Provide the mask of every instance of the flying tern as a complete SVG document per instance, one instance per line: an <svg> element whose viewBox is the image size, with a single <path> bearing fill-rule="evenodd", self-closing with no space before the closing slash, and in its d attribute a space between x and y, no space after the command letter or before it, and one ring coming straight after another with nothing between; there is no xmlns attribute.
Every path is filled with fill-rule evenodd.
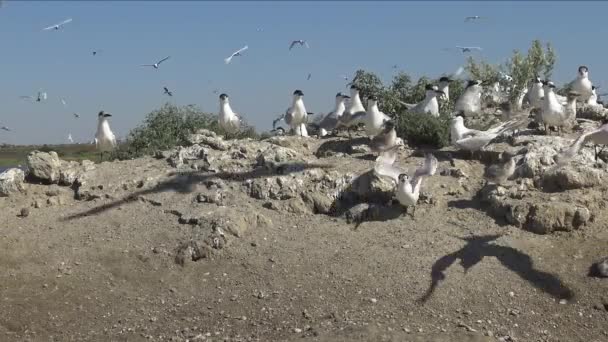
<svg viewBox="0 0 608 342"><path fill-rule="evenodd" d="M476 51L480 51L484 50L480 47L468 46L457 46L454 48L461 50L462 53L471 52L475 50Z"/></svg>
<svg viewBox="0 0 608 342"><path fill-rule="evenodd" d="M1 126L3 127L0 127L0 129L7 131L10 131L8 132L12 131L9 127L5 126Z"/></svg>
<svg viewBox="0 0 608 342"><path fill-rule="evenodd" d="M310 72L307 77L307 80L310 80L312 75Z"/></svg>
<svg viewBox="0 0 608 342"><path fill-rule="evenodd" d="M163 86L164 94L165 94L169 96L173 96L173 93L165 86L164 88Z"/></svg>
<svg viewBox="0 0 608 342"><path fill-rule="evenodd" d="M470 22L478 20L483 18L483 17L476 15L474 16L469 16L465 17L464 21L466 22Z"/></svg>
<svg viewBox="0 0 608 342"><path fill-rule="evenodd" d="M80 118L80 115L76 113L73 113L73 116L76 118Z"/></svg>
<svg viewBox="0 0 608 342"><path fill-rule="evenodd" d="M53 30L58 30L64 26L66 24L71 22L72 20L72 18L70 18L65 20L60 23L47 27L41 30L50 30L55 29Z"/></svg>
<svg viewBox="0 0 608 342"><path fill-rule="evenodd" d="M403 170L392 165L396 159L396 153L394 149L381 155L377 160L374 169L374 173L379 176L384 176L390 178L396 183L395 196L401 205L406 206L406 215L408 207L413 207L412 218L415 212L415 207L418 201L423 177L431 176L435 174L437 169L438 163L437 159L431 154L426 155L424 163L422 167L416 169L412 178Z"/></svg>
<svg viewBox="0 0 608 342"><path fill-rule="evenodd" d="M229 64L231 61L233 57L238 56L242 56L242 52L243 52L248 49L248 45L245 45L244 47L238 50L233 53L228 57L224 59L225 63L225 64Z"/></svg>
<svg viewBox="0 0 608 342"><path fill-rule="evenodd" d="M169 59L170 57L169 55L161 60L153 64L144 64L140 66L150 66L156 68L154 69L158 69L161 63Z"/></svg>
<svg viewBox="0 0 608 342"><path fill-rule="evenodd" d="M295 40L293 41L292 41L289 47L289 51L290 50L297 44L299 44L301 46L306 46L304 47L309 48L309 45L306 40Z"/></svg>

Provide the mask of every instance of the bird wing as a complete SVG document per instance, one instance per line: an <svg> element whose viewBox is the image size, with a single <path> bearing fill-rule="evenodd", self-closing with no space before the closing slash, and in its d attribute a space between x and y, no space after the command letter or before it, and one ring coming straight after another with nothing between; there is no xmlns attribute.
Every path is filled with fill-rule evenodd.
<svg viewBox="0 0 608 342"><path fill-rule="evenodd" d="M239 53L243 52L248 49L248 45L245 45L245 46L237 51L236 50L236 54L241 54Z"/></svg>
<svg viewBox="0 0 608 342"><path fill-rule="evenodd" d="M41 95L43 100L47 100L47 94L46 92L42 92Z"/></svg>
<svg viewBox="0 0 608 342"><path fill-rule="evenodd" d="M233 55L229 56L230 57L224 59L225 64L229 64L231 61L231 60L234 55Z"/></svg>
<svg viewBox="0 0 608 342"><path fill-rule="evenodd" d="M160 64L165 61L169 59L171 57L169 56L166 57L158 62L156 63L159 64Z"/></svg>
<svg viewBox="0 0 608 342"><path fill-rule="evenodd" d="M298 43L298 41L292 41L289 47L289 51L290 50L292 49L294 45Z"/></svg>
<svg viewBox="0 0 608 342"><path fill-rule="evenodd" d="M310 48L310 47L307 41L304 41L304 46L305 44L306 48Z"/></svg>
<svg viewBox="0 0 608 342"><path fill-rule="evenodd" d="M422 167L415 170L414 174L411 180L412 186L415 186L420 178L427 176L431 176L435 174L438 166L438 162L437 158L433 155L429 153L430 154L426 154L424 163Z"/></svg>
<svg viewBox="0 0 608 342"><path fill-rule="evenodd" d="M67 106L67 104L65 100L66 99L61 98L60 100L63 105L66 106Z"/></svg>
<svg viewBox="0 0 608 342"><path fill-rule="evenodd" d="M393 155L397 152L392 151L380 155L377 159L374 168L374 172L377 176L382 177L382 176L387 177L391 179L396 183L397 183L399 179L399 175L405 172L399 168L392 165L396 158L397 157Z"/></svg>
<svg viewBox="0 0 608 342"><path fill-rule="evenodd" d="M273 130L277 129L276 128L277 123L281 121L282 120L284 120L285 116L285 114L283 114L280 116L272 122Z"/></svg>
<svg viewBox="0 0 608 342"><path fill-rule="evenodd" d="M585 143L589 140L596 134L600 133L606 129L604 125L597 129L586 132L581 134L568 149L560 153L555 157L557 157L556 161L559 166L563 165L571 161L580 150Z"/></svg>
<svg viewBox="0 0 608 342"><path fill-rule="evenodd" d="M31 96L27 95L29 96L20 96L21 99L32 99L35 97Z"/></svg>
<svg viewBox="0 0 608 342"><path fill-rule="evenodd" d="M54 26L50 26L42 29L43 30L49 30L54 29L56 25L52 25Z"/></svg>
<svg viewBox="0 0 608 342"><path fill-rule="evenodd" d="M142 64L144 65L140 65L143 66L155 66L152 64Z"/></svg>
<svg viewBox="0 0 608 342"><path fill-rule="evenodd" d="M72 18L68 18L70 19L67 19L56 25L57 26L62 26L66 24L71 22L72 20Z"/></svg>

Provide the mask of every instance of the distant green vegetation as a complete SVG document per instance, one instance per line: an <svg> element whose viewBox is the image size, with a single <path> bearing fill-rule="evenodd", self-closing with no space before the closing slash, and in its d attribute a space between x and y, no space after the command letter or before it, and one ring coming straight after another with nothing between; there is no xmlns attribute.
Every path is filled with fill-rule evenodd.
<svg viewBox="0 0 608 342"><path fill-rule="evenodd" d="M26 156L32 151L36 150L46 152L54 151L58 153L59 157L65 160L71 160L78 161L87 159L89 160L96 161L100 158L98 152L96 152L94 144L63 144L61 145L30 145L24 146L0 145L0 167L7 167L27 164L26 163Z"/></svg>
<svg viewBox="0 0 608 342"><path fill-rule="evenodd" d="M120 159L128 159L150 154L158 151L166 150L181 145L188 145L187 140L188 136L200 129L207 129L222 135L225 134L218 125L217 117L215 114L205 113L194 105L182 106L177 106L167 103L163 107L148 114L144 121L141 125L130 132L123 146L116 150L113 157ZM249 126L247 123L243 123L243 127L240 133L232 138L259 138L253 127Z"/></svg>

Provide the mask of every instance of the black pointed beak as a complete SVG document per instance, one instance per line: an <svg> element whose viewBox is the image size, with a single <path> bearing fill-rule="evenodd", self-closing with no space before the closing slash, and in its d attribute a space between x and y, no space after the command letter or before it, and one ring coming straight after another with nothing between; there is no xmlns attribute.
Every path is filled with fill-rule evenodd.
<svg viewBox="0 0 608 342"><path fill-rule="evenodd" d="M105 112L103 116L106 117L110 117L113 115L106 113Z"/></svg>
<svg viewBox="0 0 608 342"><path fill-rule="evenodd" d="M346 99L350 99L351 97L347 95L343 95L342 97Z"/></svg>

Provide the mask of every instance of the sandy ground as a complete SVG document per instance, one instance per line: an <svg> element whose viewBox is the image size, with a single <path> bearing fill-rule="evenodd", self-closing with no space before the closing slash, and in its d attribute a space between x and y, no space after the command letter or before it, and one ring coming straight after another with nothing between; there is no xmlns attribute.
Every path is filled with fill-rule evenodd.
<svg viewBox="0 0 608 342"><path fill-rule="evenodd" d="M113 194L91 201L74 201L70 188L62 188L66 195L61 205L45 205L30 209L29 217L17 217L22 207L29 207L37 199L46 200L47 185L29 185L27 194L0 199L0 336L1 341L436 341L608 341L608 280L587 277L589 264L608 253L607 213L598 211L593 222L577 232L539 236L491 219L474 198L481 185L482 164L470 162L472 176L467 191L449 195L454 177L436 175L425 182L423 189L434 196L435 204L419 204L415 214L360 224L356 227L339 217L272 210L238 190L242 182L235 182L224 207L194 201L201 184L196 184L188 191L169 190L147 194L147 200L120 201L124 194ZM198 261L180 265L175 262L177 245L192 238L199 226L180 223L173 209L262 215L268 223L250 229L223 248ZM110 180L114 174L138 176L171 171L165 160L144 159L98 165ZM371 161L349 158L324 158L341 170L364 172L373 166ZM416 165L423 159L413 156L401 165Z"/></svg>

